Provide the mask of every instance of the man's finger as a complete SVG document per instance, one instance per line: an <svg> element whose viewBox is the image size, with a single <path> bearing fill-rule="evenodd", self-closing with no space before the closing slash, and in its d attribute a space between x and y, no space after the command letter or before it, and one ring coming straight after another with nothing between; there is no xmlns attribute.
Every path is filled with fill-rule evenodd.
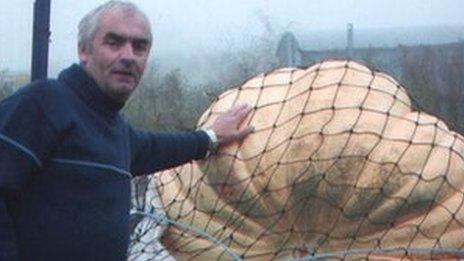
<svg viewBox="0 0 464 261"><path fill-rule="evenodd" d="M237 116L241 114L244 110L246 111L250 106L247 104L239 104L241 105L234 106L230 111L233 116Z"/></svg>
<svg viewBox="0 0 464 261"><path fill-rule="evenodd" d="M241 109L239 108L242 108L244 104L238 104L240 105L235 105L229 109L226 113L233 115L239 110Z"/></svg>
<svg viewBox="0 0 464 261"><path fill-rule="evenodd" d="M245 106L241 106L240 108L241 109L237 111L234 116L239 124L240 124L253 109L252 107L246 104L243 105Z"/></svg>
<svg viewBox="0 0 464 261"><path fill-rule="evenodd" d="M254 127L252 126L248 126L238 131L236 135L239 140L240 138L240 140L244 138L248 135L254 131Z"/></svg>

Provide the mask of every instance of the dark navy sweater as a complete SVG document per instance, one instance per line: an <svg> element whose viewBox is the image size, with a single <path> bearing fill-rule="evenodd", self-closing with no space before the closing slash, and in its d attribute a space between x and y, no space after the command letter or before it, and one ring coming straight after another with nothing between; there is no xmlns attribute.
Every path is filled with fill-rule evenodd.
<svg viewBox="0 0 464 261"><path fill-rule="evenodd" d="M60 73L58 79L31 83L0 103L0 260L125 260L129 237L130 182L132 175L146 174L204 157L207 151L209 138L203 131L189 132L143 132L134 129L123 121L118 112L123 105L106 96L79 65L74 65Z"/></svg>

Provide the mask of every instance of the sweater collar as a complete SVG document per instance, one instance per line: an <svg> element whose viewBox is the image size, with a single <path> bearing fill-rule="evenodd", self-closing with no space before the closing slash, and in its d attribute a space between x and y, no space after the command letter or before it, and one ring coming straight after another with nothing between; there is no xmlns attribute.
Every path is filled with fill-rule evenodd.
<svg viewBox="0 0 464 261"><path fill-rule="evenodd" d="M124 103L119 102L113 99L104 93L97 84L95 80L78 64L74 64L66 69L62 71L59 75L58 79L65 82L78 96L81 99L87 104L95 110L108 116L112 116L122 109Z"/></svg>

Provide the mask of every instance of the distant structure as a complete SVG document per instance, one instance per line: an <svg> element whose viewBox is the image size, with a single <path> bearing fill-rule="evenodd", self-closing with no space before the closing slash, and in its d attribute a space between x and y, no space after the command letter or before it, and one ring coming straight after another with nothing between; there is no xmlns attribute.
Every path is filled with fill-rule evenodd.
<svg viewBox="0 0 464 261"><path fill-rule="evenodd" d="M352 23L348 23L347 26L347 42L346 51L348 56L350 57L352 56L352 52L354 48L353 30L353 25Z"/></svg>
<svg viewBox="0 0 464 261"><path fill-rule="evenodd" d="M293 33L289 32L285 32L282 36L277 47L277 56L279 60L280 64L287 66L297 66L305 63L305 62L302 56L302 51Z"/></svg>
<svg viewBox="0 0 464 261"><path fill-rule="evenodd" d="M278 44L277 48L276 55L281 65L288 66L299 66L307 64L316 60L311 59L311 51L302 50L297 40L292 32L287 31L282 35L281 39ZM344 52L344 58L350 58L353 56L354 44L353 23L347 23L347 43L346 48ZM317 54L316 57L320 57Z"/></svg>
<svg viewBox="0 0 464 261"><path fill-rule="evenodd" d="M352 23L347 24L346 44L345 48L318 50L308 50L301 48L298 41L292 32L285 32L282 36L277 47L276 53L280 66L293 67L299 67L308 65L326 59L350 59L360 61L368 65L372 68L379 68L390 73L399 78L403 75L402 66L400 63L406 55L410 59L416 59L413 57L422 57L424 53L430 51L438 53L446 57L451 57L457 49L463 50L464 46L464 41L460 41L442 44L428 45L423 44L407 46L399 44L398 46L390 47L354 47L354 27Z"/></svg>

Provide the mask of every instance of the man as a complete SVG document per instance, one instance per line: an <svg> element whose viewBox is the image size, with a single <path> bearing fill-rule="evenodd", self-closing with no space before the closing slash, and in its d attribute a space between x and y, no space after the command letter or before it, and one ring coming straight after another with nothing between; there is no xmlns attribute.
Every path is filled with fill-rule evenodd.
<svg viewBox="0 0 464 261"><path fill-rule="evenodd" d="M236 107L218 118L209 129L190 132L144 132L135 130L122 120L118 112L138 84L143 73L152 42L150 24L144 14L132 3L111 1L90 12L79 24L78 49L80 65L73 65L61 72L57 80L40 81L30 84L0 103L0 260L125 260L129 237L128 224L130 201L130 178L134 175L146 174L197 159L204 158L213 146L240 140L252 131L252 127L238 128L251 109L247 106Z"/></svg>

